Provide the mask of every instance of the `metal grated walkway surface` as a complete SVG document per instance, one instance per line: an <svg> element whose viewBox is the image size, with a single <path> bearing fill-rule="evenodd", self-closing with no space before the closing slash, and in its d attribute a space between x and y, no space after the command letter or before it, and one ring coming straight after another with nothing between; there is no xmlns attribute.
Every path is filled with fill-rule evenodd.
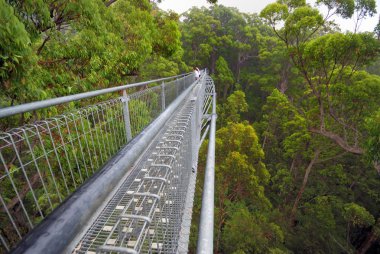
<svg viewBox="0 0 380 254"><path fill-rule="evenodd" d="M192 169L192 154L191 123L194 113L194 101L188 101L176 115L170 121L152 143L150 147L141 158L114 196L74 250L74 253L110 253L115 251L125 253L173 253L177 251L179 235L190 175L194 173Z"/></svg>

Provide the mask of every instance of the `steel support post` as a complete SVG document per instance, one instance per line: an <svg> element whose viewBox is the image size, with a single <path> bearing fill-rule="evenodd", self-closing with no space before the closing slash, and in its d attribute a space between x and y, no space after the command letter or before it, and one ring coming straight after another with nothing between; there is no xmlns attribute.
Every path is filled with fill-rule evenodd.
<svg viewBox="0 0 380 254"><path fill-rule="evenodd" d="M178 98L179 92L179 84L178 79L177 77L175 82L176 86L176 95Z"/></svg>
<svg viewBox="0 0 380 254"><path fill-rule="evenodd" d="M131 124L130 119L129 104L129 100L130 100L126 92L126 90L123 90L123 96L122 100L124 105L123 110L124 120L126 133L127 141L128 143L131 139L132 141Z"/></svg>
<svg viewBox="0 0 380 254"><path fill-rule="evenodd" d="M162 82L161 87L161 99L162 109L162 113L165 109L165 102L166 104L165 99L165 82Z"/></svg>

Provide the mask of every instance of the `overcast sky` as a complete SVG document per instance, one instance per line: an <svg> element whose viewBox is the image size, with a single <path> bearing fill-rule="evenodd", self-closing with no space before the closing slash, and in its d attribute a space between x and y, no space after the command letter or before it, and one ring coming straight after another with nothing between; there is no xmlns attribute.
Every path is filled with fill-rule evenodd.
<svg viewBox="0 0 380 254"><path fill-rule="evenodd" d="M275 2L275 0L261 0L257 1L253 0L218 0L218 4L231 7L237 7L241 12L250 13L259 13L266 5L270 3ZM158 5L161 9L168 10L172 10L180 14L195 6L200 7L205 6L207 7L211 5L205 0L162 0L162 3ZM372 31L376 25L379 19L379 15L377 13L373 18L367 19L363 21L360 27L360 31ZM337 19L336 21L340 26L343 31L350 30L352 31L354 27L354 20L349 20ZM376 0L377 8L379 13L380 0ZM313 5L315 1L311 0L306 0Z"/></svg>

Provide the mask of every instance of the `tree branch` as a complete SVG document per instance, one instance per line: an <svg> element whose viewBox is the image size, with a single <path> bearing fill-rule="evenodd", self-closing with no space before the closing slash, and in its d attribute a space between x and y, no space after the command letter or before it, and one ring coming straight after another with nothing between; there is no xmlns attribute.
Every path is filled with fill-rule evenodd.
<svg viewBox="0 0 380 254"><path fill-rule="evenodd" d="M360 155L364 154L364 150L361 148L356 146L354 147L350 146L343 138L336 134L332 132L326 130L322 130L314 128L309 128L309 131L313 133L319 134L323 136L328 138L337 144L346 151L351 153Z"/></svg>
<svg viewBox="0 0 380 254"><path fill-rule="evenodd" d="M50 40L50 35L49 35L46 37L45 38L43 42L40 47L39 47L37 51L37 55L41 55L40 54L43 48L47 42L48 41Z"/></svg>
<svg viewBox="0 0 380 254"><path fill-rule="evenodd" d="M305 172L304 178L300 189L298 193L295 201L292 208L290 217L291 221L290 221L293 226L295 221L295 216L298 206L299 203L301 199L307 183L309 175L313 166L316 162L318 159L320 152L320 151L318 148L314 153L314 155L307 168Z"/></svg>
<svg viewBox="0 0 380 254"><path fill-rule="evenodd" d="M118 0L109 0L109 1L105 3L106 7L108 7L117 1Z"/></svg>

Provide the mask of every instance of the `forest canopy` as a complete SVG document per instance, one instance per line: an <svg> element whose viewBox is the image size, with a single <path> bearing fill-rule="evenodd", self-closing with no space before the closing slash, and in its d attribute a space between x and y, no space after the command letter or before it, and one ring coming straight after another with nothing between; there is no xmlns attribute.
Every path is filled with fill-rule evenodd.
<svg viewBox="0 0 380 254"><path fill-rule="evenodd" d="M304 1L280 1L265 6L260 14L245 14L236 9L217 5L210 8L194 8L185 13L181 28L185 63L208 67L215 81L218 95L218 127L217 138L215 252L227 253L377 253L379 249L379 204L380 175L379 158L379 136L380 81L378 68L380 47L377 32L359 32L360 21L377 13L375 1L317 1L317 5L324 5L328 10L327 16ZM357 20L351 32L342 32L332 19L337 16ZM261 150L245 144L252 136L242 129L252 127Z"/></svg>

